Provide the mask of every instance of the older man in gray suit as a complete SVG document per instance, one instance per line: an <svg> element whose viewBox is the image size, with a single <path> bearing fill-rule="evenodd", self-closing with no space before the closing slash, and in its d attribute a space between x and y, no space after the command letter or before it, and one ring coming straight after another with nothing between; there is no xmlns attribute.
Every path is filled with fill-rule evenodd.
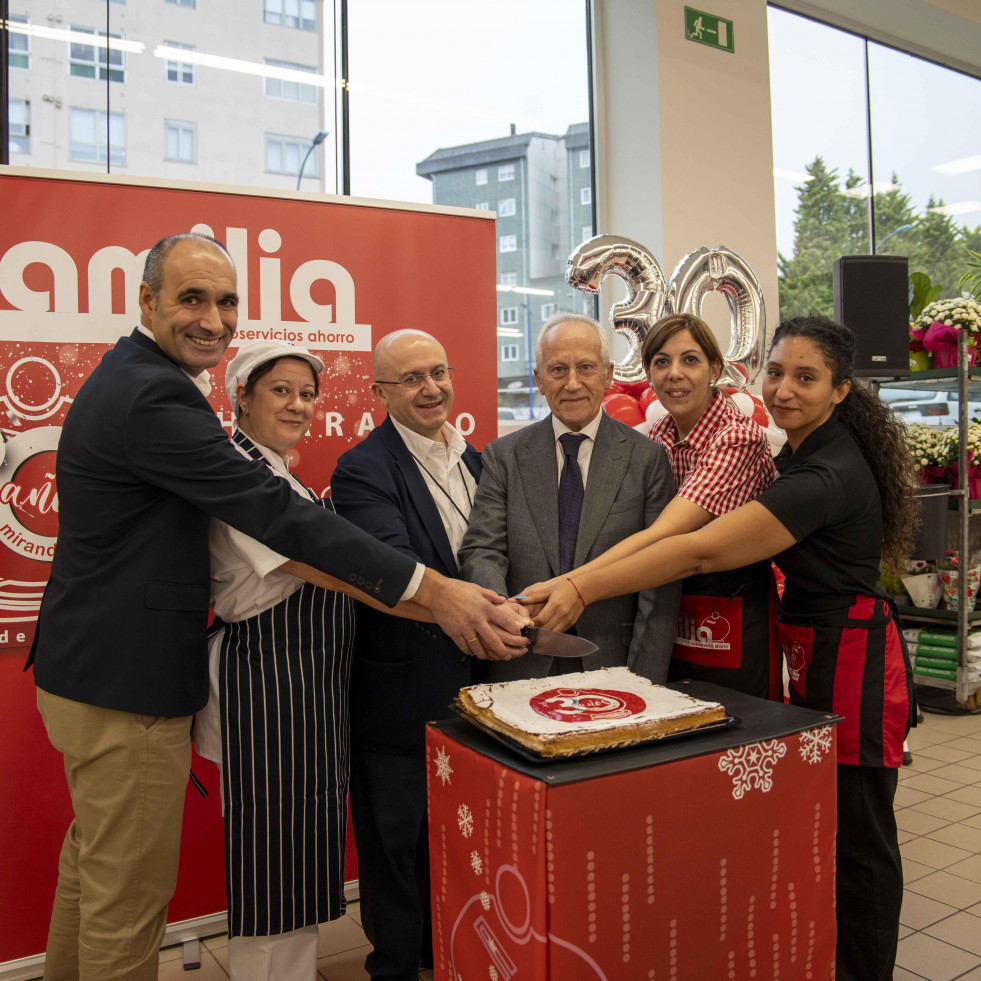
<svg viewBox="0 0 981 981"><path fill-rule="evenodd" d="M580 315L560 314L545 323L537 341L535 379L551 410L551 417L491 442L484 450L482 475L459 556L462 577L510 597L526 586L570 571L651 524L676 492L670 466L662 447L602 411L602 399L614 371L605 334L598 323ZM577 633L599 645L599 651L580 660L530 655L489 665L488 680L503 681L623 665L659 684L665 681L676 629L680 586L676 583L589 605L576 625Z"/></svg>

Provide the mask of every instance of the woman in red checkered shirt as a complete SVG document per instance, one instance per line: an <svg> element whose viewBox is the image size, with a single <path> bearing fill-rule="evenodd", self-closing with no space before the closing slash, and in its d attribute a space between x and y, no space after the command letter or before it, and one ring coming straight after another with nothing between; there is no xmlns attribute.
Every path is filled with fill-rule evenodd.
<svg viewBox="0 0 981 981"><path fill-rule="evenodd" d="M717 386L724 359L710 327L698 317L682 313L661 318L649 331L643 343L642 360L652 388L668 414L655 423L649 435L665 447L679 492L649 528L628 538L569 575L573 579L625 557L663 538L695 531L717 517L757 497L775 478L774 464L766 435L759 425L745 416ZM775 630L776 598L768 560L743 568L685 579L669 681L694 677L766 698L781 698L780 652ZM574 623L583 607L574 596L561 630Z"/></svg>

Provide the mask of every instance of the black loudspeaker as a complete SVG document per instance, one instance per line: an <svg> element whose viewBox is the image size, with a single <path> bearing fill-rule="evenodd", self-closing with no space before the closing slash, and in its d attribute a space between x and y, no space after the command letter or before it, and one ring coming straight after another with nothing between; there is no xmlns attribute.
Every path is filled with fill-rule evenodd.
<svg viewBox="0 0 981 981"><path fill-rule="evenodd" d="M837 258L833 265L834 319L853 331L856 338L855 375L887 378L909 376L909 329L908 258L904 256L884 255L853 255Z"/></svg>

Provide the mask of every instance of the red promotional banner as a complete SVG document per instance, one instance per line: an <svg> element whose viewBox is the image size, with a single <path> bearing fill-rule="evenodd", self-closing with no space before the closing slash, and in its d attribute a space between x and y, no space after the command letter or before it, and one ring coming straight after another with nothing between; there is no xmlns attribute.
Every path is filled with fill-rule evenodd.
<svg viewBox="0 0 981 981"><path fill-rule="evenodd" d="M102 177L51 175L5 167L0 178L4 217L0 230L0 577L0 709L9 729L3 744L4 803L0 810L0 854L4 855L0 892L0 962L42 951L61 838L71 817L59 760L49 747L34 705L33 683L21 672L57 538L57 491L54 465L61 425L81 384L109 347L139 324L138 288L147 249L163 235L188 231L210 233L226 244L237 265L240 300L238 333L229 354L212 374L212 403L226 427L231 424L223 368L239 343L278 337L315 349L326 365L311 434L296 447L291 466L304 482L325 496L336 458L385 418L370 392L372 344L389 331L409 327L427 330L441 341L456 372L456 400L450 421L478 448L496 436L495 222L457 209L415 207L323 197L288 197L220 187L204 189L176 183L135 184ZM215 830L185 827L181 876L170 919L182 919L224 908L219 817L213 800L205 803ZM208 887L188 889L194 865L207 870ZM44 806L26 822L20 807L41 799Z"/></svg>

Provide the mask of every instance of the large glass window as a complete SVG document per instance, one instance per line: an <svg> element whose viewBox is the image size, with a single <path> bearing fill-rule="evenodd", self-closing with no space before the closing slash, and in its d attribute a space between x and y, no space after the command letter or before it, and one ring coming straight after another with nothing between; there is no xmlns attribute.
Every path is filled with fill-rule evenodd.
<svg viewBox="0 0 981 981"><path fill-rule="evenodd" d="M264 0L264 20L268 23L291 27L313 32L317 30L317 5L315 0Z"/></svg>
<svg viewBox="0 0 981 981"><path fill-rule="evenodd" d="M297 138L267 135L265 139L266 155L266 169L271 173L298 176L303 165L303 177L317 178L319 174L316 155L306 155L310 146L309 142Z"/></svg>
<svg viewBox="0 0 981 981"><path fill-rule="evenodd" d="M909 256L911 272L926 272L945 296L958 295L968 249L981 250L981 134L975 121L981 118L981 81L795 14L771 7L768 20L781 318L814 310L833 313L832 262L842 254L892 253Z"/></svg>

